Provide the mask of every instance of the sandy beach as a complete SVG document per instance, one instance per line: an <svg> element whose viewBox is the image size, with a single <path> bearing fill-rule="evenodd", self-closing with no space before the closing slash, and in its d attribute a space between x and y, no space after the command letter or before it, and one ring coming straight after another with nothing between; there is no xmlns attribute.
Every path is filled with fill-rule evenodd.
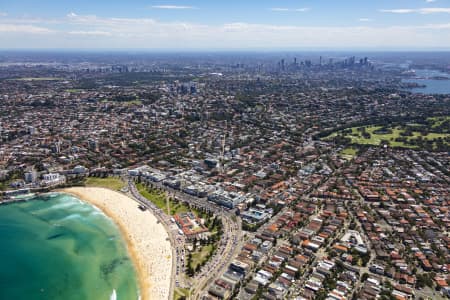
<svg viewBox="0 0 450 300"><path fill-rule="evenodd" d="M158 224L156 217L149 212L140 210L137 203L125 195L114 191L102 188L84 187L74 187L60 190L60 192L68 193L99 208L114 221L119 227L127 243L128 249L136 267L139 279L141 298L142 300L165 299L169 299L172 264L172 256L171 245L168 239L168 235L162 224Z"/></svg>

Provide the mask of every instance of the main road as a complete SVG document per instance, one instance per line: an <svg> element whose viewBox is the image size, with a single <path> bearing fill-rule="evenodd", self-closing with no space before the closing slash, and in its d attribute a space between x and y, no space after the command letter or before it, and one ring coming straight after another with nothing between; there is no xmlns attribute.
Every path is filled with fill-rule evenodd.
<svg viewBox="0 0 450 300"><path fill-rule="evenodd" d="M210 202L203 198L199 198L171 188L159 183L152 182L153 185L165 191L171 197L179 201L184 202L191 206L201 209L220 217L223 225L223 235L215 252L211 259L202 267L201 271L190 280L190 299L199 299L207 290L212 282L221 276L226 270L229 264L237 255L243 244L243 238L240 218L235 215L233 210L229 210ZM133 196L141 203L154 211L158 218L167 228L173 247L173 254L174 260L172 273L171 292L173 296L174 285L174 281L183 283L183 266L184 262L181 257L184 252L184 240L180 243L177 233L170 229L170 217L145 198L138 192L134 183L132 180L128 180L129 189Z"/></svg>
<svg viewBox="0 0 450 300"><path fill-rule="evenodd" d="M169 299L174 299L175 282L181 282L182 278L180 270L181 266L184 262L180 255L182 249L184 249L184 238L180 237L177 230L172 228L172 225L169 217L165 214L161 210L148 200L139 193L133 181L128 179L128 188L130 195L139 203L146 208L152 211L155 216L160 223L164 226L168 234L172 247L172 264L170 288Z"/></svg>
<svg viewBox="0 0 450 300"><path fill-rule="evenodd" d="M221 217L224 230L224 235L220 243L220 247L216 251L212 259L202 268L200 273L195 276L193 281L195 284L192 288L192 294L191 292L192 299L198 299L207 291L209 287L214 281L216 279L220 278L227 269L229 264L238 254L242 246L243 241L241 231L241 226L240 219L236 217L236 222L233 221L233 218L228 215L222 215Z"/></svg>

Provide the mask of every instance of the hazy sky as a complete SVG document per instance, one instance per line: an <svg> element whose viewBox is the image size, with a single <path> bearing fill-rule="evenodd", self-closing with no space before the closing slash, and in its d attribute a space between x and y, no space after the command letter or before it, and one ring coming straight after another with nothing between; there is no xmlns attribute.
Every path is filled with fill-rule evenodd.
<svg viewBox="0 0 450 300"><path fill-rule="evenodd" d="M225 0L179 0L175 1L105 0L0 0L0 48L128 48L189 50L194 49L343 49L450 49L450 0Z"/></svg>

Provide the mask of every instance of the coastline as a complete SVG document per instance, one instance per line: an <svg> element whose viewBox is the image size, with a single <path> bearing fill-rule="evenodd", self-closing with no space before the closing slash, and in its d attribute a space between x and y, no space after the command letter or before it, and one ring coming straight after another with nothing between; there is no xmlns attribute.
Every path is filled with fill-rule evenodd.
<svg viewBox="0 0 450 300"><path fill-rule="evenodd" d="M117 224L127 245L128 251L136 270L139 284L139 289L142 300L164 299L168 299L170 292L172 261L172 250L168 235L163 225L157 222L157 218L148 211L141 211L136 202L126 195L105 188L87 187L73 187L57 190L57 192L69 194L74 196L100 209Z"/></svg>

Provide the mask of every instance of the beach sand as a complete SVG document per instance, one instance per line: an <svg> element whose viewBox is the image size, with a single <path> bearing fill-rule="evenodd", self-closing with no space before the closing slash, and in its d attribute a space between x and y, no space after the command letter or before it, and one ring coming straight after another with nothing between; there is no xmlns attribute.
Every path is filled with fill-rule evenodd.
<svg viewBox="0 0 450 300"><path fill-rule="evenodd" d="M164 299L169 299L172 264L172 256L171 245L168 239L168 234L162 224L158 224L155 216L147 211L141 211L138 207L138 203L123 194L105 188L83 187L75 187L60 190L58 191L70 194L99 208L118 225L127 244L129 253L133 260L138 274L141 297L142 300Z"/></svg>

